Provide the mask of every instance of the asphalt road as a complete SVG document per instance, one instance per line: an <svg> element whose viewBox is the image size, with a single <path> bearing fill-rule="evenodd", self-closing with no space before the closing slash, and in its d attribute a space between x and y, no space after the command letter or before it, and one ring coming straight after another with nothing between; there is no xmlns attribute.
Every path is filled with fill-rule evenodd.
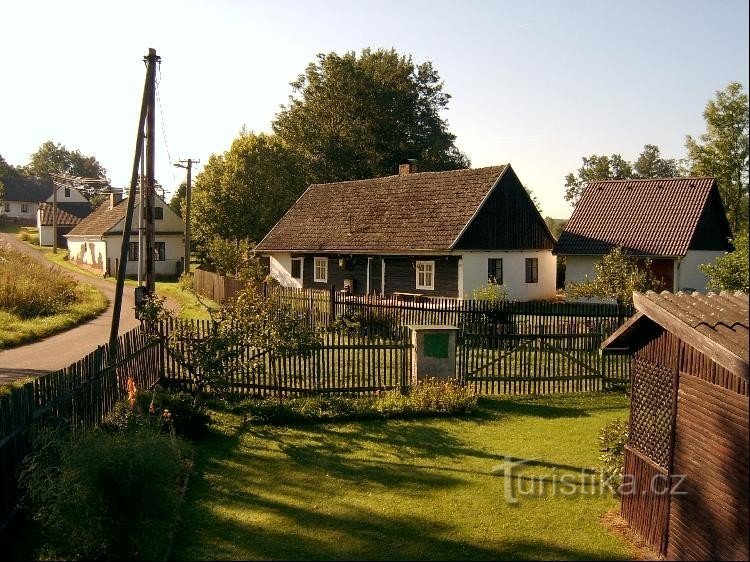
<svg viewBox="0 0 750 562"><path fill-rule="evenodd" d="M95 286L106 296L110 303L107 310L95 318L75 328L24 346L0 352L0 384L28 376L39 375L66 367L78 360L108 341L113 311L115 292L115 283L62 269L63 272L80 282ZM125 285L119 329L120 333L126 332L139 324L134 315L134 304L133 287ZM37 251L11 234L0 233L0 240L25 253L33 260L48 264L50 263Z"/></svg>

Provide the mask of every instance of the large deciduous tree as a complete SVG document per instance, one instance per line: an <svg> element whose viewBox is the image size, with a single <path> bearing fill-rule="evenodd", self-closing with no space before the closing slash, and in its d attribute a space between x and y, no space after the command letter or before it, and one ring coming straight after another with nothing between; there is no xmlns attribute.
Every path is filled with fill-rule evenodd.
<svg viewBox="0 0 750 562"><path fill-rule="evenodd" d="M699 266L706 275L708 280L707 286L710 291L741 291L747 293L750 289L750 272L748 264L749 255L748 248L748 233L744 232L733 239L734 250L719 257L712 263Z"/></svg>
<svg viewBox="0 0 750 562"><path fill-rule="evenodd" d="M94 156L83 155L79 150L68 150L64 145L48 140L41 145L37 151L30 156L29 163L22 168L23 174L43 180L49 180L52 173L64 173L76 176L90 178L106 178L107 171Z"/></svg>
<svg viewBox="0 0 750 562"><path fill-rule="evenodd" d="M233 241L258 242L279 219L306 187L298 155L275 135L257 134L242 131L225 154L211 156L202 171L196 178L193 188L191 219L192 231L197 244L205 245L215 237Z"/></svg>
<svg viewBox="0 0 750 562"><path fill-rule="evenodd" d="M717 91L715 99L709 100L703 113L706 124L706 131L697 140L688 134L686 141L686 145L691 174L716 176L732 230L736 234L747 232L748 226L748 96L739 82L732 82L723 90Z"/></svg>
<svg viewBox="0 0 750 562"><path fill-rule="evenodd" d="M440 115L447 108L450 96L443 91L443 83L430 62L415 64L410 56L401 55L394 50L364 50L358 55L352 51L341 56L335 53L320 54L292 84L293 92L287 105L282 107L273 124L273 130L302 156L307 182L324 182L368 178L394 174L398 164L406 158L416 158L422 171L444 170L468 167L470 160L455 146L455 136L449 132L447 123Z"/></svg>
<svg viewBox="0 0 750 562"><path fill-rule="evenodd" d="M679 164L676 159L662 158L660 150L658 146L651 144L646 144L638 158L633 163L633 169L634 177L639 178L661 178L674 177L683 175Z"/></svg>
<svg viewBox="0 0 750 562"><path fill-rule="evenodd" d="M632 165L619 154L612 154L611 156L601 155L593 155L582 158L583 165L578 170L576 174L570 173L565 177L565 200L574 204L579 200L585 188L586 184L593 181L611 179L626 179L633 176Z"/></svg>

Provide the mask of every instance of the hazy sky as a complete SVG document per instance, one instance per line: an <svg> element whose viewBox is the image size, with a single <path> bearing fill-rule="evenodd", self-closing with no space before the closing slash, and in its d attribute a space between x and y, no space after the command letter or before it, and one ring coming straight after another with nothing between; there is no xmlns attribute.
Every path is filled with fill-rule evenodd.
<svg viewBox="0 0 750 562"><path fill-rule="evenodd" d="M172 191L185 176L170 163L189 156L205 162L210 154L224 152L243 125L254 131L269 131L272 118L291 93L289 85L319 53L385 47L412 54L415 62L432 61L453 98L445 115L461 149L468 154L474 167L511 162L522 181L536 193L544 214L566 218L571 211L562 196L565 173L579 168L581 155L618 152L633 160L646 142L660 145L665 156L684 157L684 136L704 131L702 112L707 100L733 80L748 84L748 1L491 1L296 1L140 1L114 2L1 0L0 152L11 164L22 165L47 138L98 157L117 186L129 182L145 68L141 59L152 46L162 58L159 89L162 113L158 118L157 179Z"/></svg>

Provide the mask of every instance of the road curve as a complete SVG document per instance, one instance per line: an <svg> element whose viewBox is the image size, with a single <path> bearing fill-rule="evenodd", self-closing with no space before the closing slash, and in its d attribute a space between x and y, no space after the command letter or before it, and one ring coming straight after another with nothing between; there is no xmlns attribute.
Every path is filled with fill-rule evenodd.
<svg viewBox="0 0 750 562"><path fill-rule="evenodd" d="M46 338L37 342L0 352L0 385L27 376L38 375L66 367L108 341L113 311L115 294L115 284L110 281L67 270L60 270L80 282L95 286L108 298L110 304L105 311L95 318L67 331ZM119 329L121 334L139 325L134 315L134 304L133 287L125 285ZM21 251L36 261L49 265L51 264L35 249L17 239L15 235L0 233L0 240Z"/></svg>

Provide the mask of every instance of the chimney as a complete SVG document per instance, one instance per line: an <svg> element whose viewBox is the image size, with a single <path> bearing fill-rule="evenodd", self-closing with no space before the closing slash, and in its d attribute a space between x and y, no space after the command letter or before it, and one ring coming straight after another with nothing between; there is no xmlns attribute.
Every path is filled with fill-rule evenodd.
<svg viewBox="0 0 750 562"><path fill-rule="evenodd" d="M408 159L399 164L399 176L401 176L416 173L418 172L417 159Z"/></svg>
<svg viewBox="0 0 750 562"><path fill-rule="evenodd" d="M110 201L109 210L113 209L117 204L121 202L122 198L122 193L118 192L111 192L109 197Z"/></svg>

